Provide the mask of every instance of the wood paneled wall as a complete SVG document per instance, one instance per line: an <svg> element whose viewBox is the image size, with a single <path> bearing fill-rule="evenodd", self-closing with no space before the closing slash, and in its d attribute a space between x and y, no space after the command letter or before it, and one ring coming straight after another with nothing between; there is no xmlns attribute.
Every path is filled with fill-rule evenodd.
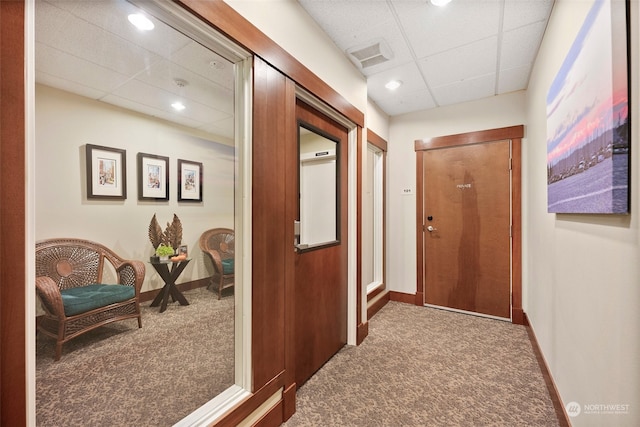
<svg viewBox="0 0 640 427"><path fill-rule="evenodd" d="M0 2L0 224L0 388L0 425L5 426L20 426L26 424L26 382L25 315L26 297L24 285L26 280L25 263L25 209L26 193L25 148L25 75L23 58L25 45L24 32L24 3L20 1L4 1Z"/></svg>

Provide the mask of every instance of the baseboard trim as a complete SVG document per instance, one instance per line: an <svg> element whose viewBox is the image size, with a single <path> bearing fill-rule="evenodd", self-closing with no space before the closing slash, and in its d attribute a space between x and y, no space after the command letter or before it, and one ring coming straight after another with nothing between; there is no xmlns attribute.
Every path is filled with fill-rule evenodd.
<svg viewBox="0 0 640 427"><path fill-rule="evenodd" d="M399 292L393 291L389 291L389 296L391 301L393 301L405 303L415 305L416 298L416 294L410 294Z"/></svg>
<svg viewBox="0 0 640 427"><path fill-rule="evenodd" d="M210 278L203 278L187 282L176 284L176 287L182 292L208 286ZM141 292L139 302L144 302L151 301L160 293L161 289L156 289L149 291Z"/></svg>
<svg viewBox="0 0 640 427"><path fill-rule="evenodd" d="M388 303L390 299L389 292L387 292L377 300L371 304L372 305L368 307L367 312L367 319L369 320L383 307Z"/></svg>
<svg viewBox="0 0 640 427"><path fill-rule="evenodd" d="M358 324L357 328L356 341L356 345L360 345L368 335L368 322Z"/></svg>
<svg viewBox="0 0 640 427"><path fill-rule="evenodd" d="M524 311L520 308L518 308L512 307L512 322L513 324L524 325Z"/></svg>
<svg viewBox="0 0 640 427"><path fill-rule="evenodd" d="M284 390L283 395L283 421L287 421L294 414L296 410L296 392L297 388L296 383L294 383Z"/></svg>
<svg viewBox="0 0 640 427"><path fill-rule="evenodd" d="M568 415L566 412L555 383L539 346L537 339L526 314L523 311L522 323L526 328L531 344L550 396L554 406L555 411L560 427L571 427Z"/></svg>

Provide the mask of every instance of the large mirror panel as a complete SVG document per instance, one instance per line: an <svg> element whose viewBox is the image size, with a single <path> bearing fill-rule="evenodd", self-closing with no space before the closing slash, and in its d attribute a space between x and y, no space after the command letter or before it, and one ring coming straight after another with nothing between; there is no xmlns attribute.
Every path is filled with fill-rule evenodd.
<svg viewBox="0 0 640 427"><path fill-rule="evenodd" d="M220 396L241 394L248 380L241 368L244 355L241 334L247 332L241 316L248 308L248 295L243 285L249 279L241 260L250 260L244 223L250 212L246 206L246 155L251 72L249 55L171 3L142 1L139 6L123 0L36 0L35 5L35 200L36 241L62 237L84 239L102 244L125 259L142 261L146 270L139 296L142 328L132 319L105 324L64 343L59 361L54 360L56 340L39 332L36 337L36 424L41 425L195 425L214 411ZM121 153L122 198L91 198L94 189L87 175L93 166L87 162L87 151L99 146L107 150L97 150L97 157L114 149ZM167 269L177 274L169 281L151 261L156 249L151 236L153 217L163 232L178 219L180 224L180 245L187 255L177 275L178 264L169 261ZM217 249L226 253L223 271L217 269L214 256L207 254L201 239L211 229L227 229ZM153 301L173 279L182 298L172 292L157 307ZM107 267L101 282L116 283L118 272ZM114 183L110 179L96 179L96 186ZM46 314L37 300L36 316ZM108 164L111 159L96 159L96 165Z"/></svg>

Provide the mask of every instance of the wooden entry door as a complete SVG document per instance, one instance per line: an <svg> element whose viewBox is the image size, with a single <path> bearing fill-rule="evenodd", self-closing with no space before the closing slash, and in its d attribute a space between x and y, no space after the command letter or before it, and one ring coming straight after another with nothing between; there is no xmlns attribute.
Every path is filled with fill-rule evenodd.
<svg viewBox="0 0 640 427"><path fill-rule="evenodd" d="M298 388L305 382L328 360L347 343L347 293L348 279L347 248L348 130L306 104L297 100L296 113L298 124L298 164L292 166L298 170L297 194L299 194L297 220L294 291L295 299L295 378Z"/></svg>
<svg viewBox="0 0 640 427"><path fill-rule="evenodd" d="M511 144L509 139L478 144L457 146L424 151L423 171L423 182L424 220L423 224L424 260L424 304L439 306L504 318L511 318L511 192L510 188Z"/></svg>

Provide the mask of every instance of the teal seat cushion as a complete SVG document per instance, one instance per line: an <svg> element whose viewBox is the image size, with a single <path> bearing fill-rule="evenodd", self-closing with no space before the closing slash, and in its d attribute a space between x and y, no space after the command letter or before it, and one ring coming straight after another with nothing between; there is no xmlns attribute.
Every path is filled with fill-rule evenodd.
<svg viewBox="0 0 640 427"><path fill-rule="evenodd" d="M223 259L222 262L223 270L223 274L233 274L234 272L234 259L232 258L230 259Z"/></svg>
<svg viewBox="0 0 640 427"><path fill-rule="evenodd" d="M61 290L61 294L65 313L68 316L76 315L82 313L111 304L127 300L135 296L135 290L133 286L119 285L97 284L91 284L91 285Z"/></svg>

